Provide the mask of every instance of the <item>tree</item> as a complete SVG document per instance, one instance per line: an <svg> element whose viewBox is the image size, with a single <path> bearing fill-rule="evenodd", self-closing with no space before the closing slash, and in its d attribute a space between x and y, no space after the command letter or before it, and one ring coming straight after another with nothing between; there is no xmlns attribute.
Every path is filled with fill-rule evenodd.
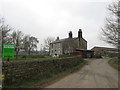
<svg viewBox="0 0 120 90"><path fill-rule="evenodd" d="M5 44L3 43L8 43L10 38L10 36L9 32L14 29L9 26L10 25L5 24L5 20L6 19L2 18L0 20L0 29L2 32L2 43Z"/></svg>
<svg viewBox="0 0 120 90"><path fill-rule="evenodd" d="M37 49L37 43L39 43L39 42L36 37L31 36L27 35L24 36L23 32L18 30L16 31L14 31L10 34L9 32L14 29L9 26L10 25L5 24L5 22L4 18L1 18L0 21L0 29L2 32L2 43L11 43L15 44L15 48L16 58L18 57L20 51L23 50L29 54L30 56L31 51L35 51L33 50Z"/></svg>
<svg viewBox="0 0 120 90"><path fill-rule="evenodd" d="M18 31L13 31L11 35L10 34L10 38L9 42L15 44L15 48L16 58L17 58L19 53L22 48L23 37L24 33L23 35L22 31L16 30Z"/></svg>
<svg viewBox="0 0 120 90"><path fill-rule="evenodd" d="M47 37L44 41L44 50L49 52L50 55L50 43L51 43L56 39L53 37Z"/></svg>
<svg viewBox="0 0 120 90"><path fill-rule="evenodd" d="M29 49L28 51L29 43L29 38L30 36L29 35L25 35L23 38L23 42L22 46L24 51L27 53L28 53Z"/></svg>
<svg viewBox="0 0 120 90"><path fill-rule="evenodd" d="M37 43L39 43L38 39L37 38L32 36L26 35L25 37L24 35L23 42L23 47L24 51L28 53L29 57L31 54L31 52L35 50L36 48L37 50Z"/></svg>
<svg viewBox="0 0 120 90"><path fill-rule="evenodd" d="M116 2L114 2L108 6L109 16L106 17L106 20L105 25L102 29L102 40L108 43L108 44L115 45L113 46L118 47L118 38L119 40L118 35L119 31L118 26L118 2L119 0Z"/></svg>

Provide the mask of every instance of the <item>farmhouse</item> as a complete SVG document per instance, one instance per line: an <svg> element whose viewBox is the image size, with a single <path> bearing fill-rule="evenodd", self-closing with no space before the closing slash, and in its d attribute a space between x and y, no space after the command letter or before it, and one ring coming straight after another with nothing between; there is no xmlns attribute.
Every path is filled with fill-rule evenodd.
<svg viewBox="0 0 120 90"><path fill-rule="evenodd" d="M80 28L78 32L78 37L73 37L72 31L69 32L68 37L69 38L59 39L59 38L58 36L55 42L54 40L51 44L50 42L50 55L53 56L57 56L65 54L70 54L74 52L74 50L75 52L77 48L87 50L87 42L82 36L82 31Z"/></svg>

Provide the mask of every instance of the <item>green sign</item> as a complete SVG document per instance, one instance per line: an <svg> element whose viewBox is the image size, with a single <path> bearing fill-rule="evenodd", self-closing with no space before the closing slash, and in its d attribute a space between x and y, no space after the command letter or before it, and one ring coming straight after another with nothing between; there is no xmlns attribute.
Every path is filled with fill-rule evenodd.
<svg viewBox="0 0 120 90"><path fill-rule="evenodd" d="M3 44L2 53L2 58L14 58L14 50L15 44Z"/></svg>

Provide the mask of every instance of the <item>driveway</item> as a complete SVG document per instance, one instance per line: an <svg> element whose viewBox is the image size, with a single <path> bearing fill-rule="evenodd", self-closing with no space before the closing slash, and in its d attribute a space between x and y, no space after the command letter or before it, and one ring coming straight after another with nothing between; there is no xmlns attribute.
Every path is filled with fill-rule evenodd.
<svg viewBox="0 0 120 90"><path fill-rule="evenodd" d="M104 58L106 59L96 59L88 62L88 65L85 66L80 70L79 71L69 75L54 83L44 88L118 88L118 71L113 68L108 64L109 58Z"/></svg>

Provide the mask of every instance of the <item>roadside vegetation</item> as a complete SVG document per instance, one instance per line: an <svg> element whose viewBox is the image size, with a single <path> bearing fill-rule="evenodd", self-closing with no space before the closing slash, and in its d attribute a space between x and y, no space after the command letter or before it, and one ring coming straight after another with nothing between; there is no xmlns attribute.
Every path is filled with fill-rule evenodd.
<svg viewBox="0 0 120 90"><path fill-rule="evenodd" d="M111 61L110 59L108 63L114 68L120 71L120 66L119 62L118 57L114 57L116 58L112 58Z"/></svg>
<svg viewBox="0 0 120 90"><path fill-rule="evenodd" d="M59 79L59 78L69 74L79 69L86 64L87 61L82 59L83 58L79 57L75 56L77 57L72 57L56 58L53 59L49 57L47 58L46 56L46 60L40 59L42 60L31 60L33 59L27 61L9 62L3 61L3 73L5 76L5 78L3 82L5 84L3 84L5 88L29 88L44 87L44 85L46 85L54 81Z"/></svg>

